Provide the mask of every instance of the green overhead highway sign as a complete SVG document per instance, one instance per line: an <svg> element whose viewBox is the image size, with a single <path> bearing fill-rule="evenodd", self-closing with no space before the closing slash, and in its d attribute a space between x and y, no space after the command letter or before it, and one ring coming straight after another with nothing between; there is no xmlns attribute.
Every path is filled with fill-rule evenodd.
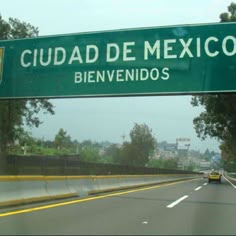
<svg viewBox="0 0 236 236"><path fill-rule="evenodd" d="M215 24L184 25L165 27L157 27L74 34L0 41L0 98L35 98L104 96L148 95L171 94L190 94L201 93L236 92L236 23L217 23Z"/></svg>

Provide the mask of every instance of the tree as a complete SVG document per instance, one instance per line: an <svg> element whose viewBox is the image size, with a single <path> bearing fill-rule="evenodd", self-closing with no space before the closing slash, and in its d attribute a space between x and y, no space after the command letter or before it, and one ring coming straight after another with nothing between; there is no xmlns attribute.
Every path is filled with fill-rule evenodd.
<svg viewBox="0 0 236 236"><path fill-rule="evenodd" d="M92 146L84 146L80 154L80 160L86 162L91 162L96 163L101 162L100 159L101 159L99 153L98 149Z"/></svg>
<svg viewBox="0 0 236 236"><path fill-rule="evenodd" d="M131 143L125 142L121 151L121 155L120 158L121 164L125 164L137 166L144 166L148 163L150 155L152 154L156 146L156 141L152 134L152 130L145 124L138 124L136 122L133 128L130 133L130 135Z"/></svg>
<svg viewBox="0 0 236 236"><path fill-rule="evenodd" d="M103 163L107 163L118 164L119 162L120 152L120 148L116 145L118 144L111 144L110 146L105 149L105 152L103 158Z"/></svg>
<svg viewBox="0 0 236 236"><path fill-rule="evenodd" d="M72 143L72 142L70 137L64 129L60 128L54 139L54 143L59 151L60 150L63 149L61 148L69 145Z"/></svg>
<svg viewBox="0 0 236 236"><path fill-rule="evenodd" d="M221 22L235 22L236 20L236 4L232 2L228 8L229 13L227 12L225 12L221 14L220 15Z"/></svg>
<svg viewBox="0 0 236 236"><path fill-rule="evenodd" d="M138 164L136 161L136 152L133 148L131 144L131 143L128 142L124 142L120 150L119 157L119 164L126 165L132 165L134 166Z"/></svg>
<svg viewBox="0 0 236 236"><path fill-rule="evenodd" d="M22 131L25 124L31 127L38 127L42 123L36 115L41 111L47 113L54 114L53 105L46 99L20 99L16 100L12 99L13 100L4 100L0 101L0 153L3 160L6 153L6 147L17 139ZM9 18L8 22L3 19L0 14L0 40L15 39L31 37L37 37L39 32L37 28L33 26L28 23L22 22L17 19ZM0 166L4 165L4 161L0 164Z"/></svg>
<svg viewBox="0 0 236 236"><path fill-rule="evenodd" d="M236 105L236 94L231 94L219 94L209 95L193 96L191 103L194 106L201 106L205 107L205 111L201 113L198 117L194 118L193 123L194 123L194 127L199 138L203 140L207 137L212 137L217 139L223 143L220 147L222 151L222 158L226 158L229 160L233 159L236 160ZM236 4L232 2L228 8L228 12L220 15L221 22L236 21Z"/></svg>

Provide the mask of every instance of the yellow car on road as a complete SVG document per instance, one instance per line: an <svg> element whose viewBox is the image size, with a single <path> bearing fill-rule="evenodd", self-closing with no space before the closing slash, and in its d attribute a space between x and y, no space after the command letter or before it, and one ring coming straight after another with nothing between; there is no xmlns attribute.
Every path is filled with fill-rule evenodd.
<svg viewBox="0 0 236 236"><path fill-rule="evenodd" d="M213 181L218 181L216 182L221 183L221 174L217 171L213 170L215 171L210 172L208 176L208 183L212 182Z"/></svg>

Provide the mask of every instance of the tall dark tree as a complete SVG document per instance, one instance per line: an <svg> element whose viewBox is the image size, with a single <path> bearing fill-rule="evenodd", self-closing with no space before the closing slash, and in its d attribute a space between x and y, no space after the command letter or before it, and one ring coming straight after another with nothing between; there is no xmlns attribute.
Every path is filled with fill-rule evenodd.
<svg viewBox="0 0 236 236"><path fill-rule="evenodd" d="M12 99L8 100L1 100L0 103L0 155L3 159L6 153L6 146L16 140L19 135L23 130L23 125L34 126L38 127L41 122L37 115L40 111L44 111L46 113L54 114L53 105L46 99L19 99L17 100ZM28 23L23 22L17 19L9 18L8 21L4 20L0 14L0 40L17 39L22 38L33 37L37 37L39 32L37 28ZM1 162L0 165L1 168Z"/></svg>
<svg viewBox="0 0 236 236"><path fill-rule="evenodd" d="M191 102L193 106L201 106L205 107L205 111L203 112L197 117L193 121L196 132L199 137L204 140L207 136L212 137L218 139L222 143L220 147L222 151L222 157L228 160L236 160L236 93L226 94L222 94L218 93L220 94L209 95L193 96ZM236 4L232 2L228 8L228 12L225 12L220 15L221 23L233 21L236 21Z"/></svg>
<svg viewBox="0 0 236 236"><path fill-rule="evenodd" d="M124 164L132 165L137 166L144 166L148 163L150 155L152 154L156 146L156 141L152 134L152 130L145 124L138 124L136 123L130 133L130 136L131 142L125 142L121 151L121 163Z"/></svg>
<svg viewBox="0 0 236 236"><path fill-rule="evenodd" d="M221 13L220 16L221 22L235 22L236 20L236 3L234 3L232 2L228 7L228 12Z"/></svg>

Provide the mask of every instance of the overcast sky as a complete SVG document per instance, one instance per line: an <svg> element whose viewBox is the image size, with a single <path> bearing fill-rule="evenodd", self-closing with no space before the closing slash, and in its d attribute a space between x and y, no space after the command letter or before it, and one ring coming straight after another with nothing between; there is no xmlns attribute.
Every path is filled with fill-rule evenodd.
<svg viewBox="0 0 236 236"><path fill-rule="evenodd" d="M95 141L106 141L122 143L122 135L125 135L125 140L129 140L129 134L135 123L146 123L152 130L154 135L158 141L166 141L173 143L180 137L192 139L190 149L205 151L206 149L218 151L218 142L214 140L210 139L203 142L197 137L193 127L193 119L204 109L199 107L195 108L190 105L191 96L151 96L149 97L132 97L98 98L56 99L50 100L55 106L55 116L43 115L40 118L45 122L37 129L30 130L37 137L47 139L53 139L60 128L64 128L72 138L81 141L88 139ZM121 29L145 27L177 25L182 24L189 24L210 23L219 22L219 14L226 11L232 1L222 0L123 0L51 0L46 1L28 0L2 0L0 13L5 20L11 17L27 22L38 28L41 36L50 35Z"/></svg>

